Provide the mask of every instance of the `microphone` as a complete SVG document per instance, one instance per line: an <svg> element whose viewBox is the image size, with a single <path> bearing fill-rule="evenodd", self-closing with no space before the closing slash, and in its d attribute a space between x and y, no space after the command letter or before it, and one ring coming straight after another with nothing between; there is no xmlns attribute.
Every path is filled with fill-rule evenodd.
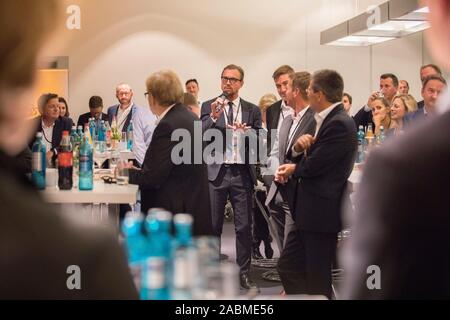
<svg viewBox="0 0 450 320"><path fill-rule="evenodd" d="M222 94L217 98L222 98L220 99L224 100L228 99L228 94L224 92L222 92ZM221 108L222 106L223 108L223 103L222 105L218 105L216 108L216 112L219 113Z"/></svg>

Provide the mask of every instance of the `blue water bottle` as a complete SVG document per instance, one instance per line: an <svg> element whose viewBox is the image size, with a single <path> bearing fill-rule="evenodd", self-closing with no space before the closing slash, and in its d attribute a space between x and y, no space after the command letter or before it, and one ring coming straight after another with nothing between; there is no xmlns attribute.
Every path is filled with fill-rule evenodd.
<svg viewBox="0 0 450 320"><path fill-rule="evenodd" d="M46 188L46 175L45 177L46 169L46 147L42 140L42 133L38 132L36 135L36 139L32 147L32 172L31 177L33 183L38 190L42 190Z"/></svg>
<svg viewBox="0 0 450 320"><path fill-rule="evenodd" d="M79 190L84 190L86 191L93 190L93 148L89 143L88 138L85 134L82 141L79 152Z"/></svg>

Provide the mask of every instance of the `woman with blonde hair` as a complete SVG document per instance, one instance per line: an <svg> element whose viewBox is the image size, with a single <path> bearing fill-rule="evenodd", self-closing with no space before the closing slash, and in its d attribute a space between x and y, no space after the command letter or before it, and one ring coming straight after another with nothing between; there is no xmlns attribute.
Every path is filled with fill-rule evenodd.
<svg viewBox="0 0 450 320"><path fill-rule="evenodd" d="M263 128L267 128L266 121L266 113L267 109L277 101L277 99L275 95L271 93L270 93L263 95L260 100L258 105L261 111L262 117L262 122Z"/></svg>
<svg viewBox="0 0 450 320"><path fill-rule="evenodd" d="M398 135L403 131L404 125L404 121L406 114L410 112L414 112L417 108L417 103L414 98L410 95L399 94L394 97L391 107L390 115L392 120L389 129L389 134Z"/></svg>

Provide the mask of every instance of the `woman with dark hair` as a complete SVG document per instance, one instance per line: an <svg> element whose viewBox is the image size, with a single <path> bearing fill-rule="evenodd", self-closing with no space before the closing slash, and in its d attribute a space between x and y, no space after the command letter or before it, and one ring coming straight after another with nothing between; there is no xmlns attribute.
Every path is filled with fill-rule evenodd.
<svg viewBox="0 0 450 320"><path fill-rule="evenodd" d="M69 119L73 126L74 121L70 118L70 114L68 104L64 97L59 97L58 100L59 103L58 103L60 111L60 117L66 118Z"/></svg>

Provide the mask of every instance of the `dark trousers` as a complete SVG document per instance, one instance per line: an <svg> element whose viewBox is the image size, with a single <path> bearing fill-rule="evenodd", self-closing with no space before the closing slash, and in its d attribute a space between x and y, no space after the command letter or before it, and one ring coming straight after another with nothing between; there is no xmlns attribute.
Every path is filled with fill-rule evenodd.
<svg viewBox="0 0 450 320"><path fill-rule="evenodd" d="M212 213L212 220L214 235L220 238L223 230L224 214L225 205L229 196L233 208L236 237L236 249L237 257L236 261L240 269L240 273L248 273L250 269L252 237L251 233L253 184L252 184L247 166L243 165L222 165L217 179L209 184Z"/></svg>
<svg viewBox="0 0 450 320"><path fill-rule="evenodd" d="M278 262L278 271L284 288L287 294L297 294L322 295L331 299L332 293L332 267L336 253L337 237L337 233L320 233L303 231L296 228L289 233L285 247Z"/></svg>
<svg viewBox="0 0 450 320"><path fill-rule="evenodd" d="M255 205L254 211L253 222L253 246L257 248L260 246L261 241L268 242L272 241L269 230L267 221L258 205ZM266 198L266 192L262 190L258 190L255 192L255 196L264 209L266 209L266 213L268 214L268 210L265 206Z"/></svg>

